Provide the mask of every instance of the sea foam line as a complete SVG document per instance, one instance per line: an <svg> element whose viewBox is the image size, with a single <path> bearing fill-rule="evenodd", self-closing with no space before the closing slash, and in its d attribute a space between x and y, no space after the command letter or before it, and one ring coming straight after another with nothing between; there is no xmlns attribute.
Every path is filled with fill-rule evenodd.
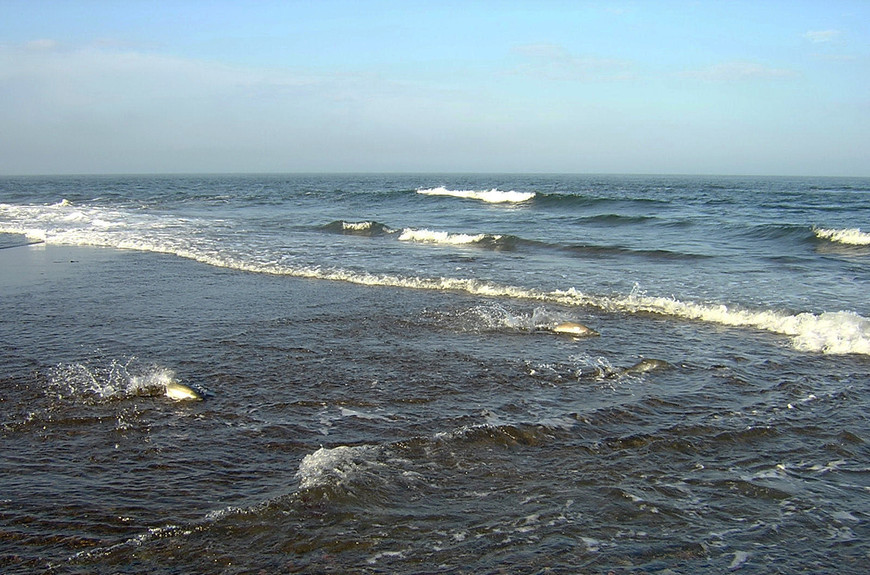
<svg viewBox="0 0 870 575"><path fill-rule="evenodd" d="M843 229L832 229L814 228L814 233L818 238L841 244L865 246L870 245L870 233L862 232L859 228Z"/></svg>
<svg viewBox="0 0 870 575"><path fill-rule="evenodd" d="M635 294L619 297L591 298L572 289L565 292L552 292L556 299L564 298L563 303L569 303L573 300L582 301L589 305L613 311L637 313L649 313L736 327L748 327L791 337L793 346L798 350L834 354L857 354L870 355L870 320L850 311L791 314L769 310L754 310L742 309L721 304L703 304L681 301L674 298L654 297Z"/></svg>
<svg viewBox="0 0 870 575"><path fill-rule="evenodd" d="M359 285L442 291L454 290L482 296L532 300L563 305L593 307L608 311L627 313L649 313L729 326L753 328L791 337L795 349L830 354L857 354L870 355L870 320L850 311L790 314L768 310L747 310L724 305L684 302L673 298L655 297L634 293L624 296L605 296L585 294L573 288L549 292L470 279L444 277L434 278L368 273L316 267L292 267L275 262L265 263L255 262L223 252L208 250L201 246L175 245L121 237L106 231L67 230L57 233L32 227L28 222L21 226L0 227L0 232L25 233L29 238L44 240L47 244L88 245L170 254L214 266L235 269L241 271L345 282Z"/></svg>
<svg viewBox="0 0 870 575"><path fill-rule="evenodd" d="M502 191L495 188L488 190L453 190L442 187L421 189L416 190L418 194L440 196L450 196L459 198L480 200L489 203L520 203L530 200L536 196L535 192Z"/></svg>
<svg viewBox="0 0 870 575"><path fill-rule="evenodd" d="M342 270L272 268L252 271L257 271L317 279L340 281L361 285L445 291L454 290L482 296L532 300L574 306L593 307L612 312L633 313L647 313L736 327L752 328L791 337L794 348L803 351L838 355L849 354L870 355L870 320L850 311L791 314L769 310L746 310L719 304L702 304L669 298L632 294L625 296L608 296L588 295L574 289L547 292L526 288L495 284L474 279L407 277L391 275L363 274Z"/></svg>

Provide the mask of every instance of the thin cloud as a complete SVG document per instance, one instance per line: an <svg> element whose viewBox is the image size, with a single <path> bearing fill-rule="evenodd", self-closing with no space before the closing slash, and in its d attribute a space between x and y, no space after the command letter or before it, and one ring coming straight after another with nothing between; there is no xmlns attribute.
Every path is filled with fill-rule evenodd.
<svg viewBox="0 0 870 575"><path fill-rule="evenodd" d="M813 54L813 57L819 60L829 62L839 62L843 63L848 62L853 62L858 60L858 57L848 54Z"/></svg>
<svg viewBox="0 0 870 575"><path fill-rule="evenodd" d="M702 69L685 72L684 76L710 82L734 82L779 79L795 76L795 72L787 69L770 67L755 62L735 61L721 63Z"/></svg>
<svg viewBox="0 0 870 575"><path fill-rule="evenodd" d="M813 43L826 43L835 41L841 37L842 31L834 29L829 29L825 30L812 30L805 33L803 37Z"/></svg>
<svg viewBox="0 0 870 575"><path fill-rule="evenodd" d="M522 58L523 62L512 70L516 74L551 80L572 81L604 81L625 80L632 77L632 63L625 60L585 55L574 55L561 46L553 44L540 43L515 46L512 51Z"/></svg>
<svg viewBox="0 0 870 575"><path fill-rule="evenodd" d="M44 38L42 39L38 39L25 43L25 49L32 51L46 51L55 49L57 46L57 42L51 39Z"/></svg>

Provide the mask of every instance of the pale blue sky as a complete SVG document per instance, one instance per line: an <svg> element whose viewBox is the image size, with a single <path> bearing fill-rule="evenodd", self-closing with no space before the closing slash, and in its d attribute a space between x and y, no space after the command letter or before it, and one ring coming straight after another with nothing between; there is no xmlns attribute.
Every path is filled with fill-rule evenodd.
<svg viewBox="0 0 870 575"><path fill-rule="evenodd" d="M376 1L196 2L2 0L0 4L0 174L79 173L363 171L670 173L870 176L870 2L826 0L812 2L736 1Z"/></svg>

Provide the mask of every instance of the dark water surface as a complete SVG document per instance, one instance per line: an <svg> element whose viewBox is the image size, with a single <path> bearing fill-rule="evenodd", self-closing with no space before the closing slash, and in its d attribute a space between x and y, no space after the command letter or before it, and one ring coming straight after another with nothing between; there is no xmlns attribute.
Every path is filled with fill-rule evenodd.
<svg viewBox="0 0 870 575"><path fill-rule="evenodd" d="M857 228L850 244L823 239L816 231L856 229L864 213L803 201L801 213L832 213L830 222L788 222L795 199L764 196L783 222L766 224L760 240L745 204L715 217L724 242L690 231L704 224L666 215L690 209L668 204L639 213L637 188L596 188L606 201L564 200L537 189L534 199L504 204L456 196L457 191L530 190L489 181L447 185L448 195L418 193L400 181L395 192L365 183L363 194L392 197L402 209L331 188L339 204L324 203L316 190L269 204L258 191L242 205L220 206L213 179L193 201L190 181L166 179L144 199L127 190L107 200L105 179L90 199L32 184L31 198L7 181L0 207L0 420L0 572L14 573L864 573L870 561L870 356L866 352L868 255ZM172 401L164 392L173 379L202 391L204 401ZM560 321L580 321L601 335L580 339L550 331ZM811 190L804 181L803 196L865 194L860 190ZM672 236L657 236L646 217L667 220ZM433 232L432 241L399 240L410 229ZM490 234L474 240L433 234L448 229L451 234ZM714 197L734 201L734 186ZM158 195L176 190L170 206ZM431 210L404 211L418 201Z"/></svg>
<svg viewBox="0 0 870 575"><path fill-rule="evenodd" d="M504 326L492 318L531 316L534 305L457 294L368 287L223 270L163 255L29 246L27 257L46 272L30 284L3 285L3 441L0 546L5 572L114 573L239 572L577 572L723 572L862 572L867 563L869 490L866 358L801 354L770 335L636 316L550 307L547 311L593 324L602 336L584 340ZM174 402L161 394L168 373L209 393L203 402ZM617 373L643 357L667 360L673 367L645 373Z"/></svg>

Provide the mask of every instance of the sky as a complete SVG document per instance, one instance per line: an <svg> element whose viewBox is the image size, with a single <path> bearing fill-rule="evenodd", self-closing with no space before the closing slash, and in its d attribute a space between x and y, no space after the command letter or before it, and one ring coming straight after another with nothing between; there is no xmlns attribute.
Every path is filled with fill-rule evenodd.
<svg viewBox="0 0 870 575"><path fill-rule="evenodd" d="M870 2L865 0L637 1L357 0L279 1L0 0L0 174L371 172L502 172L870 176Z"/></svg>

